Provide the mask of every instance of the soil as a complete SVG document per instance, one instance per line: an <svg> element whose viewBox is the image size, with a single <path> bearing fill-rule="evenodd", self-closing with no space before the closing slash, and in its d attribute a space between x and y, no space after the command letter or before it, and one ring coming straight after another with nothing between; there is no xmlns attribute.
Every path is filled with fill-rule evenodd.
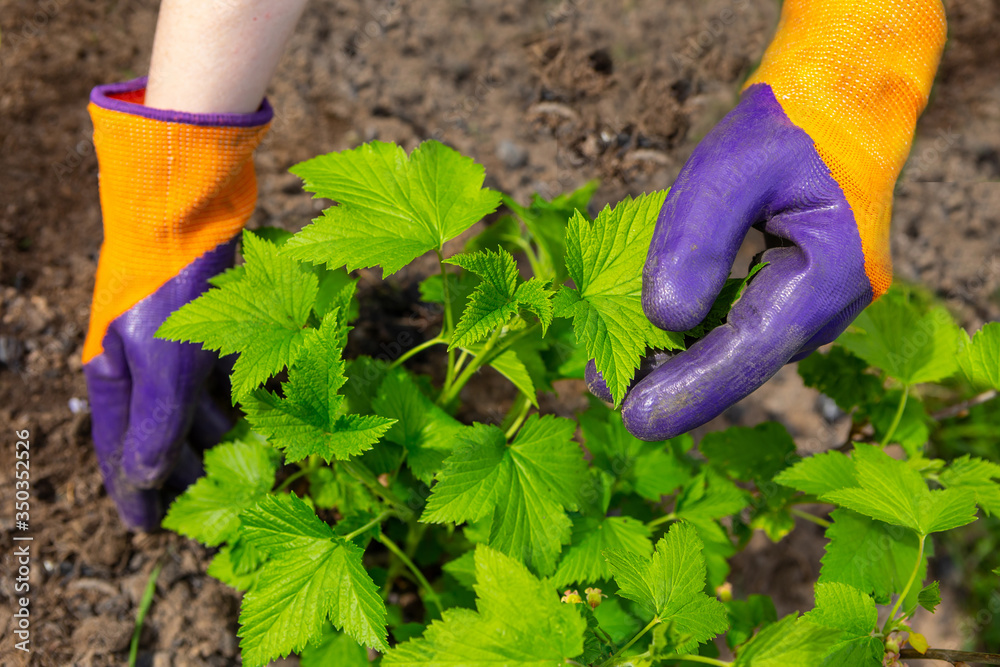
<svg viewBox="0 0 1000 667"><path fill-rule="evenodd" d="M269 92L278 116L257 158L261 204L251 224L299 228L321 208L286 170L297 161L378 138L411 147L434 135L486 165L489 182L525 201L533 191L551 196L600 177L599 204L670 184L697 142L735 102L740 84L761 55L777 21L778 3L769 0L688 2L584 0L536 1L373 0L340 2L314 0L302 20ZM90 87L146 72L158 3L151 0L0 0L0 434L6 444L20 428L31 431L33 492L32 665L124 665L138 601L154 564L165 563L143 632L139 664L170 667L237 664L236 594L205 575L209 552L173 534L130 534L122 528L103 489L91 446L80 357L102 232L87 97ZM994 33L1000 13L996 0L949 0L950 39L929 109L920 121L914 151L897 190L893 244L897 274L935 289L970 328L998 318L1000 278L1000 90L996 76L1000 45ZM733 564L736 593L776 592L779 612L809 608L823 541L818 528L806 523L778 545L761 538ZM803 450L816 450L842 442L845 424L824 419L822 401L789 369L705 429L775 418L789 426ZM376 274L362 274L362 299L383 299L380 323L351 339L354 351L388 338L410 316L415 270L381 284ZM13 559L6 547L0 560L0 665L29 664L12 648ZM975 639L959 634L961 590L948 589L945 612L928 628L932 644L957 647ZM3 446L0 539L11 545L13 446ZM485 377L483 387L467 397L478 413L463 416L488 419L509 399ZM568 414L584 405L581 383L563 383L546 409Z"/></svg>

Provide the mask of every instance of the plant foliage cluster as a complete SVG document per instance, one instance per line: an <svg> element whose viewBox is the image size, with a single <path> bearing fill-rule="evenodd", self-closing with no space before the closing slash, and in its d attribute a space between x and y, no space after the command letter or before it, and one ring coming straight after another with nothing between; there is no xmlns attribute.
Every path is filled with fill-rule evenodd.
<svg viewBox="0 0 1000 667"><path fill-rule="evenodd" d="M689 434L664 442L642 442L628 434L617 412L595 399L577 421L538 412L538 396L562 378L581 378L587 359L594 359L618 404L648 351L681 349L722 324L744 281L731 281L706 321L690 332L662 332L647 321L641 309L641 269L664 191L626 200L590 219L586 210L596 184L548 202L536 196L527 207L483 186L483 168L440 143L426 142L409 155L393 144L375 143L313 159L294 168L310 192L337 202L296 235L269 229L243 235L244 264L214 279L214 289L169 317L158 335L239 355L232 376L232 399L247 417L227 440L205 454L206 475L173 503L163 525L217 549L208 573L243 592L239 638L244 663L255 667L295 651L305 666L528 665L687 665L876 667L894 660L902 643L928 648L907 623L918 608L936 609L939 584L926 576L933 536L1000 512L1000 465L980 457L934 458L927 442L934 422L921 400L921 386L936 382L934 396L962 400L975 391L1000 388L1000 324L989 325L971 338L919 292L896 289L865 311L830 351L801 361L800 375L853 417L854 437L838 450L801 458L789 433L777 422L710 433L696 449ZM421 298L442 308L441 333L390 358L343 358L352 320L358 312L350 270L379 266L387 277L428 252L436 253L440 270L421 284ZM794 529L796 516L823 525L827 539L812 611L778 618L770 597L734 598L727 583L729 560L759 530L776 542ZM519 390L508 414L496 423L463 424L454 417L465 385L489 365ZM446 364L437 382L406 369L406 361L437 345ZM510 210L466 244L465 252L446 256L445 245L503 204ZM736 658L719 659L723 643Z"/></svg>

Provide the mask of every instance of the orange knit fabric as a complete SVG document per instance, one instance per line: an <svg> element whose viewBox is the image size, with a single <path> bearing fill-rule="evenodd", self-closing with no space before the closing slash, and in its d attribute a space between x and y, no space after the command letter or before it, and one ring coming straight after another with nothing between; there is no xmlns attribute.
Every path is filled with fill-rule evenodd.
<svg viewBox="0 0 1000 667"><path fill-rule="evenodd" d="M765 53L760 68L746 84L768 83L791 121L811 135L817 151L844 192L857 222L866 260L866 270L876 297L887 291L892 279L889 232L894 184L910 150L916 120L926 104L946 37L945 15L940 0L785 0L776 36Z"/></svg>
<svg viewBox="0 0 1000 667"><path fill-rule="evenodd" d="M94 126L94 141L100 167L100 194L105 236L101 250L92 305L90 324L83 352L84 364L103 352L103 339L112 321L159 288L197 258L238 234L256 205L257 189L252 153L268 129L268 125L249 127L206 126L156 120L92 104L88 107ZM113 96L119 100L142 104L144 90Z"/></svg>

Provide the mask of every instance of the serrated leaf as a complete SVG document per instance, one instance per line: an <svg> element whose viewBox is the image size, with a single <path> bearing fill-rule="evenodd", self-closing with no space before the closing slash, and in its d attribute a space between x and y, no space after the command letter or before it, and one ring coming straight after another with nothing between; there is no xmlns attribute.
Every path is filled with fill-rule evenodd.
<svg viewBox="0 0 1000 667"><path fill-rule="evenodd" d="M348 635L328 628L318 641L306 647L302 652L299 663L301 667L370 667L367 650Z"/></svg>
<svg viewBox="0 0 1000 667"><path fill-rule="evenodd" d="M239 513L253 505L272 488L279 463L278 457L272 448L256 442L233 441L220 444L207 451L204 456L205 476L198 480L173 502L163 522L163 527L199 541L209 546L216 546L235 537L239 524Z"/></svg>
<svg viewBox="0 0 1000 667"><path fill-rule="evenodd" d="M360 643L381 650L386 650L385 607L374 584L362 565L360 548L336 535L302 500L293 495L268 495L242 515L243 526L241 534L246 541L268 555L269 559L263 566L255 588L244 596L241 611L239 633L244 665L261 666L274 659L302 649L320 636L327 620Z"/></svg>
<svg viewBox="0 0 1000 667"><path fill-rule="evenodd" d="M823 555L819 581L844 583L874 596L876 603L887 604L893 595L902 591L914 567L918 553L918 539L916 534L907 529L881 522L845 509L838 509L831 512L832 526L826 530L826 537L830 540ZM922 581L926 572L926 555L921 565L917 580Z"/></svg>
<svg viewBox="0 0 1000 667"><path fill-rule="evenodd" d="M793 614L765 628L743 647L733 663L733 667L816 667L822 663L823 656L831 644L830 630L799 619Z"/></svg>
<svg viewBox="0 0 1000 667"><path fill-rule="evenodd" d="M421 392L405 370L397 368L389 372L379 387L377 396L371 407L379 416L396 421L384 436L386 441L395 443L403 447L407 454L406 462L416 477L429 485L445 459L455 449L459 432L467 428L436 405Z"/></svg>
<svg viewBox="0 0 1000 667"><path fill-rule="evenodd" d="M772 599L765 595L751 595L745 600L734 600L724 603L727 608L730 628L726 635L726 642L730 649L734 649L744 643L752 637L755 629L764 627L777 621L777 614Z"/></svg>
<svg viewBox="0 0 1000 667"><path fill-rule="evenodd" d="M957 344L956 325L947 310L938 306L922 314L918 308L907 300L907 295L892 290L866 308L836 341L872 365L883 369L890 375L904 383L911 384L939 381L953 374L958 368L956 360Z"/></svg>
<svg viewBox="0 0 1000 667"><path fill-rule="evenodd" d="M573 534L570 547L566 551L551 579L553 585L559 587L576 582L582 584L612 578L608 562L602 555L605 550L616 550L634 553L644 558L648 558L652 552L653 546L650 536L651 531L645 524L629 517L619 516L598 518L580 517L574 520Z"/></svg>
<svg viewBox="0 0 1000 667"><path fill-rule="evenodd" d="M248 591L256 585L262 564L266 561L266 556L251 546L246 544L240 537L234 543L222 545L207 569L207 574L227 585L240 591Z"/></svg>
<svg viewBox="0 0 1000 667"><path fill-rule="evenodd" d="M970 490L975 494L977 502L987 515L1000 514L1000 484L993 480L1000 479L1000 465L983 459L965 455L949 463L947 468L939 474L939 480L944 487L949 488Z"/></svg>
<svg viewBox="0 0 1000 667"><path fill-rule="evenodd" d="M902 462L894 459L875 447L859 445L855 448L854 459L858 487L827 492L820 496L822 500L840 505L887 523L908 527L922 535L943 531L970 523L976 519L975 495L970 491L955 489L930 491L920 474Z"/></svg>
<svg viewBox="0 0 1000 667"><path fill-rule="evenodd" d="M853 461L843 453L836 451L827 451L804 459L778 474L774 479L778 483L798 490L804 493L818 496L836 490L855 487L859 485Z"/></svg>
<svg viewBox="0 0 1000 667"><path fill-rule="evenodd" d="M693 527L684 523L672 525L668 532L657 544L651 559L642 557L630 551L610 550L604 553L612 573L620 588L617 594L639 604L646 614L670 625L670 637L678 653L685 653L725 631L728 627L727 614L723 604L703 592L706 574L705 562L701 553L703 545Z"/></svg>
<svg viewBox="0 0 1000 667"><path fill-rule="evenodd" d="M835 345L826 353L816 352L798 362L798 371L805 385L816 389L834 400L841 410L848 412L855 406L875 403L882 394L882 384L877 377L866 372L869 364L840 345Z"/></svg>
<svg viewBox="0 0 1000 667"><path fill-rule="evenodd" d="M1000 322L991 322L986 324L970 338L964 330L960 330L959 349L957 360L963 374L973 386L983 389L989 388L1000 391Z"/></svg>
<svg viewBox="0 0 1000 667"><path fill-rule="evenodd" d="M803 620L836 631L838 636L824 657L822 665L830 667L881 667L884 644L872 635L879 619L874 599L858 589L842 583L821 583L816 585L816 607L803 616Z"/></svg>
<svg viewBox="0 0 1000 667"><path fill-rule="evenodd" d="M196 342L223 355L241 353L233 367L232 392L234 404L264 381L294 361L302 347L308 332L304 327L318 291L318 280L310 269L280 254L277 247L247 231L243 238L243 253L246 263L242 278L225 282L222 287L212 289L172 314L156 332L156 336L167 340Z"/></svg>
<svg viewBox="0 0 1000 667"><path fill-rule="evenodd" d="M675 505L675 514L680 519L716 519L728 516L739 512L749 504L748 495L728 479L709 469L705 469L685 485L677 497Z"/></svg>
<svg viewBox="0 0 1000 667"><path fill-rule="evenodd" d="M929 612L934 613L937 606L941 603L941 599L938 581L934 581L925 587L918 593L918 604Z"/></svg>
<svg viewBox="0 0 1000 667"><path fill-rule="evenodd" d="M744 481L759 480L769 480L776 474L797 459L795 444L785 427L775 422L766 422L753 428L735 427L706 434L699 446L711 465L733 478Z"/></svg>
<svg viewBox="0 0 1000 667"><path fill-rule="evenodd" d="M865 405L874 432L874 438L884 444L897 443L902 446L908 458L914 458L922 455L924 447L929 438L928 418L921 400L914 396L908 396L903 412L888 443L885 442L885 436L895 420L897 411L902 398L902 390L894 389L886 392L877 403Z"/></svg>
<svg viewBox="0 0 1000 667"><path fill-rule="evenodd" d="M485 170L470 159L434 140L421 143L408 157L400 146L374 141L352 150L321 156L294 166L290 171L304 179L306 190L336 201L339 205L326 209L323 215L288 241L284 251L297 259L326 264L332 269L347 265L348 270L379 265L387 277L430 249L442 249L445 242L459 235L499 205L500 194L482 187Z"/></svg>
<svg viewBox="0 0 1000 667"><path fill-rule="evenodd" d="M517 265L513 257L504 249L495 252L487 250L474 253L456 255L445 261L480 276L481 281L469 297L450 342L450 348L467 347L487 338L492 330L502 326L522 308L528 309L539 318L544 333L552 319L551 293L545 283L532 279L519 285Z"/></svg>
<svg viewBox="0 0 1000 667"><path fill-rule="evenodd" d="M247 420L275 446L283 451L288 462L299 461L311 455L318 455L328 462L337 459L344 460L368 450L396 421L375 415L342 415L344 399L338 392L345 382L341 332L336 310L325 317L319 329L312 331L305 344L303 354L290 371L288 381L283 386L284 398L260 388L243 399L243 407Z"/></svg>
<svg viewBox="0 0 1000 667"><path fill-rule="evenodd" d="M583 344L607 383L616 404L620 403L647 348L678 349L683 347L683 336L656 328L645 316L641 306L642 272L657 215L666 196L666 191L623 200L613 209L606 207L592 224L578 212L570 219L566 239L566 266L576 288L563 287L556 303L556 312L572 313L577 339Z"/></svg>
<svg viewBox="0 0 1000 667"><path fill-rule="evenodd" d="M576 425L568 419L534 415L525 422L510 446L506 445L503 433L498 427L478 424L462 432L454 453L446 459L420 521L437 523L475 521L492 515L489 545L520 558L543 574L552 573L562 544L569 540L571 523L565 511L577 508L579 491L585 480L585 466L580 448L571 440Z"/></svg>
<svg viewBox="0 0 1000 667"><path fill-rule="evenodd" d="M422 637L398 645L383 657L383 667L484 667L504 665L511 667L549 667L579 656L584 651L583 636L588 624L573 605L562 604L557 593L550 585L537 579L520 562L480 544L475 553L477 606L478 611L456 608L446 610L441 620L433 622Z"/></svg>

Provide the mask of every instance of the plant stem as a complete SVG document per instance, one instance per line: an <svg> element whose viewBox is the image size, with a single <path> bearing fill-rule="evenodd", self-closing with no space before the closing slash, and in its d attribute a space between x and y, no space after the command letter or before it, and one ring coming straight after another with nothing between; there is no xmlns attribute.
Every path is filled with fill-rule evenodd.
<svg viewBox="0 0 1000 667"><path fill-rule="evenodd" d="M998 394L997 390L991 389L967 400L945 408L931 415L932 420L939 421L962 415L974 406L984 403L997 398Z"/></svg>
<svg viewBox="0 0 1000 667"><path fill-rule="evenodd" d="M610 667L616 664L617 659L621 657L625 652L656 625L662 621L658 617L654 617L651 621L626 644L612 655L601 667Z"/></svg>
<svg viewBox="0 0 1000 667"><path fill-rule="evenodd" d="M141 632L145 618L151 605L155 593L156 583L162 567L162 563L158 562L151 573L145 588L137 610L135 625L130 645L129 659L128 663L129 667L135 667L136 663Z"/></svg>
<svg viewBox="0 0 1000 667"><path fill-rule="evenodd" d="M404 353L388 366L390 369L398 366L411 357L428 348L445 341L440 334L439 335L416 346Z"/></svg>
<svg viewBox="0 0 1000 667"><path fill-rule="evenodd" d="M667 522L672 521L677 519L675 513L671 512L646 523L647 528L653 528Z"/></svg>
<svg viewBox="0 0 1000 667"><path fill-rule="evenodd" d="M449 336L451 336L454 330L452 307L448 277L443 260L442 252L439 248L436 252L438 257L442 280L442 290L444 302L444 317L445 321L442 333L447 330ZM455 367L454 349L449 347L447 355L448 357L445 384L444 383L445 391L450 386L454 377Z"/></svg>
<svg viewBox="0 0 1000 667"><path fill-rule="evenodd" d="M800 518L802 518L815 524L825 528L828 528L833 524L829 521L821 518L817 516L794 507L789 507L789 513Z"/></svg>
<svg viewBox="0 0 1000 667"><path fill-rule="evenodd" d="M521 393L516 400L507 418L509 419L511 415L517 415L505 432L505 438L509 441L521 426L528 414L532 405L529 399L525 394Z"/></svg>
<svg viewBox="0 0 1000 667"><path fill-rule="evenodd" d="M476 371L480 367L490 358L490 352L498 340L504 326L502 325L496 327L480 354L475 357L465 368L453 383L444 389L438 400L438 405L445 405L454 399Z"/></svg>
<svg viewBox="0 0 1000 667"><path fill-rule="evenodd" d="M272 493L277 494L283 491L300 478L314 472L319 466L318 459L314 459L311 456L306 465L300 467L300 469L285 479Z"/></svg>
<svg viewBox="0 0 1000 667"><path fill-rule="evenodd" d="M661 660L668 661L686 661L695 662L712 665L719 667L731 667L732 663L709 657L693 654L678 654L666 656Z"/></svg>
<svg viewBox="0 0 1000 667"><path fill-rule="evenodd" d="M903 394L893 419L880 445L883 448L891 442L891 438L894 434L901 420L907 401L910 385L904 385Z"/></svg>
<svg viewBox="0 0 1000 667"><path fill-rule="evenodd" d="M413 514L413 511L389 489L383 486L374 476L369 469L359 462L353 461L339 461L339 463L345 471L370 489L374 493L390 504L405 517Z"/></svg>
<svg viewBox="0 0 1000 667"><path fill-rule="evenodd" d="M414 575L418 582L425 590L427 598L434 604L438 611L439 615L443 614L444 608L437 594L422 573L413 562L399 547L399 546L384 534L380 534L377 538L383 544L404 563L408 570Z"/></svg>
<svg viewBox="0 0 1000 667"><path fill-rule="evenodd" d="M349 541L376 525L380 524L395 513L390 510L385 510L373 519L361 527L351 532L344 536L345 540Z"/></svg>
<svg viewBox="0 0 1000 667"><path fill-rule="evenodd" d="M950 662L954 664L959 662L976 663L990 665L1000 665L1000 654L995 654L930 648L922 654L912 648L905 648L900 651L900 658L910 660L940 660Z"/></svg>
<svg viewBox="0 0 1000 667"><path fill-rule="evenodd" d="M884 635L888 635L895 619L895 615L906 597L916 578L922 562L927 535L923 534L919 536L918 552L915 565L905 586L891 610L882 631Z"/></svg>

